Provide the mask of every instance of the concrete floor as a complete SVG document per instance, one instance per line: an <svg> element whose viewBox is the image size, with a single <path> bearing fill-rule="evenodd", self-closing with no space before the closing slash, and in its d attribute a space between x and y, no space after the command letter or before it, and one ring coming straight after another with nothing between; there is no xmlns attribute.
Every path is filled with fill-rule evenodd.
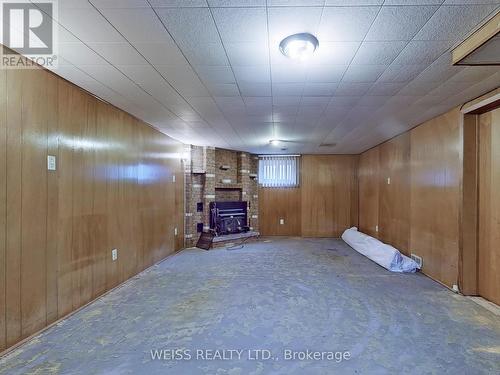
<svg viewBox="0 0 500 375"><path fill-rule="evenodd" d="M207 252L195 249L185 250L142 274L16 350L0 361L0 374L50 373L83 374L304 374L500 374L500 318L464 297L454 294L421 274L392 274L360 255L339 240L285 238L246 244L243 249L229 251L223 248ZM339 354L325 353L325 360L285 360L283 350L341 352L345 357L339 362ZM191 360L152 360L150 350L188 349ZM244 350L239 361L234 351L232 360L195 359L201 352L206 358L214 350ZM252 359L257 355L247 349L268 349L272 356L269 360ZM327 360L329 354L338 360Z"/></svg>

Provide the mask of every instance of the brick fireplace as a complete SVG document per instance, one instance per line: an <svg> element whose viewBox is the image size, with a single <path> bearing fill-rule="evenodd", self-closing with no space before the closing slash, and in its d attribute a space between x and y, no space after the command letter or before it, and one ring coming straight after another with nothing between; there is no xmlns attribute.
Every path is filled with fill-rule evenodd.
<svg viewBox="0 0 500 375"><path fill-rule="evenodd" d="M185 198L186 202L185 235L185 246L190 247L195 245L201 231L208 231L210 227L210 202L247 202L247 211L248 225L252 231L258 231L259 227L258 216L258 183L256 178L258 167L258 156L248 153L216 148L188 145L186 151L190 156L190 161L186 163L185 178Z"/></svg>

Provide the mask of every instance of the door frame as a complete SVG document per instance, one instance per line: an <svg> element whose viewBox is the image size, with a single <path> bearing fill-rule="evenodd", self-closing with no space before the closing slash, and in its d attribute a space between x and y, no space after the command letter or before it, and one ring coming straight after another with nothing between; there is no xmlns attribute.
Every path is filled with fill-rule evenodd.
<svg viewBox="0 0 500 375"><path fill-rule="evenodd" d="M486 94L463 105L461 109L463 116L463 145L462 160L463 164L462 181L462 199L460 212L459 265L458 270L459 288L463 295L478 295L478 261L479 203L479 115L488 112L500 107L500 87Z"/></svg>

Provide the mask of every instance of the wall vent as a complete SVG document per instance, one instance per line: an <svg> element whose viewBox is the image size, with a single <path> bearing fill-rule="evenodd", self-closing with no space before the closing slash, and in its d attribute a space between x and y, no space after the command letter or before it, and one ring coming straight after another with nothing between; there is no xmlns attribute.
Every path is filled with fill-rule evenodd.
<svg viewBox="0 0 500 375"><path fill-rule="evenodd" d="M417 255L412 253L411 255L411 259L415 261L417 263L418 269L422 269L423 265L423 258Z"/></svg>

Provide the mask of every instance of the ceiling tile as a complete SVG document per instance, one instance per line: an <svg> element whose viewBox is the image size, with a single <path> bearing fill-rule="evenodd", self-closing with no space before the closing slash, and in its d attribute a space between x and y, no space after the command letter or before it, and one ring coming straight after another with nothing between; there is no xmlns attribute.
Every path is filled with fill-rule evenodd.
<svg viewBox="0 0 500 375"><path fill-rule="evenodd" d="M394 108L399 109L409 106L415 102L421 97L417 96L410 96L398 95L392 97L388 100L384 106L384 107L389 106L394 106Z"/></svg>
<svg viewBox="0 0 500 375"><path fill-rule="evenodd" d="M206 0L149 0L151 6L156 7L174 7L172 8L179 7L208 7Z"/></svg>
<svg viewBox="0 0 500 375"><path fill-rule="evenodd" d="M60 76L71 82L75 83L81 87L90 87L93 85L101 85L100 83L90 76L87 73L72 65L59 65L55 73Z"/></svg>
<svg viewBox="0 0 500 375"><path fill-rule="evenodd" d="M377 82L368 90L367 94L370 95L382 95L391 96L396 94L405 84L404 82Z"/></svg>
<svg viewBox="0 0 500 375"><path fill-rule="evenodd" d="M138 90L138 87L122 73L114 67L109 65L101 66L103 65L83 65L79 68L84 71L98 81L112 89L123 96L127 97Z"/></svg>
<svg viewBox="0 0 500 375"><path fill-rule="evenodd" d="M135 43L133 44L136 49L152 64L159 65L187 65L188 63L184 57L179 49L173 43L167 42L162 43Z"/></svg>
<svg viewBox="0 0 500 375"><path fill-rule="evenodd" d="M75 65L106 65L107 63L103 58L90 48L81 42L75 43L59 43L59 54L66 60Z"/></svg>
<svg viewBox="0 0 500 375"><path fill-rule="evenodd" d="M245 106L242 98L240 97L214 97L215 101L221 110L231 112L231 109L233 109L233 112L239 112L244 113L245 111Z"/></svg>
<svg viewBox="0 0 500 375"><path fill-rule="evenodd" d="M453 41L460 40L473 30L476 25L477 25L499 5L491 5L479 5L457 6L441 6L437 12L432 17L423 28L419 31L415 37L416 40L446 40Z"/></svg>
<svg viewBox="0 0 500 375"><path fill-rule="evenodd" d="M470 88L471 86L470 82L451 81L451 80L444 83L430 92L429 95L441 96L446 97L444 98L453 96ZM494 89L497 86L493 86Z"/></svg>
<svg viewBox="0 0 500 375"><path fill-rule="evenodd" d="M126 75L132 80L136 83L139 84L149 83L157 81L163 81L162 77L152 66L148 65L117 65L117 68Z"/></svg>
<svg viewBox="0 0 500 375"><path fill-rule="evenodd" d="M128 41L133 42L143 42L147 43L160 42L167 42L172 43L172 39L161 22L160 20L151 8L139 8L135 9L103 9L102 12L107 19L111 22Z"/></svg>
<svg viewBox="0 0 500 375"><path fill-rule="evenodd" d="M438 95L438 91L434 95L434 89L432 92L415 101L409 109L410 110L414 107L424 108L427 109L432 106L436 105L442 102L445 98L446 97L442 95ZM455 87L448 87L448 90L441 90L441 93L445 94L445 96L447 92L449 96L450 90L452 91L455 90Z"/></svg>
<svg viewBox="0 0 500 375"><path fill-rule="evenodd" d="M58 16L58 22L78 38L85 42L126 42L123 38L104 17L103 18L95 8L85 8L81 9L77 8L65 8L63 7L59 9ZM92 28L88 26L92 24Z"/></svg>
<svg viewBox="0 0 500 375"><path fill-rule="evenodd" d="M422 81L438 83L444 82L456 74L465 69L464 67L460 66L455 66L451 65L451 56L448 54L444 54L427 67L417 78L418 80Z"/></svg>
<svg viewBox="0 0 500 375"><path fill-rule="evenodd" d="M198 112L206 116L215 116L221 113L216 103L213 98L209 97L189 97L188 100L189 104Z"/></svg>
<svg viewBox="0 0 500 375"><path fill-rule="evenodd" d="M390 42L363 42L356 54L352 62L353 65L368 64L390 64L403 49L406 46L407 42L403 41L392 41Z"/></svg>
<svg viewBox="0 0 500 375"><path fill-rule="evenodd" d="M266 0L208 0L208 4L212 7L236 7L261 6L265 7L266 5Z"/></svg>
<svg viewBox="0 0 500 375"><path fill-rule="evenodd" d="M433 81L426 81L418 78L410 82L404 87L399 91L398 95L409 96L421 96L426 94L436 87L441 83Z"/></svg>
<svg viewBox="0 0 500 375"><path fill-rule="evenodd" d="M444 0L385 0L384 5L440 5L442 4Z"/></svg>
<svg viewBox="0 0 500 375"><path fill-rule="evenodd" d="M148 64L146 60L128 43L89 43L90 48L91 48L108 61L113 65L135 65Z"/></svg>
<svg viewBox="0 0 500 375"><path fill-rule="evenodd" d="M414 36L434 13L439 8L436 6L387 6L383 6L381 10L366 36L366 41L384 41L411 40Z"/></svg>
<svg viewBox="0 0 500 375"><path fill-rule="evenodd" d="M382 5L384 2L384 0L326 0L325 2L325 6L353 6L372 5Z"/></svg>
<svg viewBox="0 0 500 375"><path fill-rule="evenodd" d="M215 83L222 84L235 83L235 79L231 67L227 66L195 66L194 68L201 80L206 83Z"/></svg>
<svg viewBox="0 0 500 375"><path fill-rule="evenodd" d="M272 89L273 95L284 96L301 96L303 92L304 88L304 84L302 83L278 83L274 84L273 82Z"/></svg>
<svg viewBox="0 0 500 375"><path fill-rule="evenodd" d="M317 38L321 41L362 41L368 31L380 8L378 7L333 7L329 8L325 8L322 16Z"/></svg>
<svg viewBox="0 0 500 375"><path fill-rule="evenodd" d="M320 6L324 5L324 0L267 0L268 6Z"/></svg>
<svg viewBox="0 0 500 375"><path fill-rule="evenodd" d="M238 82L238 85L240 89L241 95L246 96L271 96L271 87L270 83L255 83L241 82L243 83Z"/></svg>
<svg viewBox="0 0 500 375"><path fill-rule="evenodd" d="M271 69L272 79L273 83L301 82L305 82L307 69L305 65L299 64L290 64L286 65L273 65Z"/></svg>
<svg viewBox="0 0 500 375"><path fill-rule="evenodd" d="M332 97L330 102L327 108L327 111L334 111L338 110L338 107L344 107L349 108L349 111L361 98L361 96L339 96L335 93L336 94Z"/></svg>
<svg viewBox="0 0 500 375"><path fill-rule="evenodd" d="M336 96L361 96L365 94L370 88L374 84L370 83L359 83L351 82L347 83L342 81L338 86L334 94Z"/></svg>
<svg viewBox="0 0 500 375"><path fill-rule="evenodd" d="M57 34L58 39L58 43L71 42L81 42L80 40L69 31L61 25L57 23L58 36Z"/></svg>
<svg viewBox="0 0 500 375"><path fill-rule="evenodd" d="M79 9L92 8L92 6L89 2L85 1L77 0L64 0L59 2L59 8L62 9Z"/></svg>
<svg viewBox="0 0 500 375"><path fill-rule="evenodd" d="M244 66L267 65L269 64L269 57L268 48L266 43L228 43L224 45L230 62L232 66Z"/></svg>
<svg viewBox="0 0 500 375"><path fill-rule="evenodd" d="M297 105L274 105L273 108L273 114L275 121L284 121L289 120L293 121L298 111L299 106ZM300 100L300 96L296 96L299 98Z"/></svg>
<svg viewBox="0 0 500 375"><path fill-rule="evenodd" d="M110 8L150 8L149 3L145 0L89 0L93 5L99 8L105 9Z"/></svg>
<svg viewBox="0 0 500 375"><path fill-rule="evenodd" d="M461 71L451 77L449 81L456 82L466 82L470 84L476 83L489 77L499 72L500 68L497 66L469 66L471 67L466 67Z"/></svg>
<svg viewBox="0 0 500 375"><path fill-rule="evenodd" d="M303 94L303 95L308 96L332 96L334 93L338 85L338 83L306 83L304 87Z"/></svg>
<svg viewBox="0 0 500 375"><path fill-rule="evenodd" d="M272 97L243 97L246 109L246 113L251 115L254 114L266 114L268 115L272 113Z"/></svg>
<svg viewBox="0 0 500 375"><path fill-rule="evenodd" d="M188 66L170 66L158 65L156 67L163 76L180 92L187 97L204 96L208 96L208 92L193 70Z"/></svg>
<svg viewBox="0 0 500 375"><path fill-rule="evenodd" d="M328 83L335 82L340 82L344 73L347 69L348 65L319 65L312 67L307 70L306 78L308 82L314 82L319 83L324 82Z"/></svg>
<svg viewBox="0 0 500 375"><path fill-rule="evenodd" d="M249 106L272 106L272 98L270 97L242 97L243 100L248 109Z"/></svg>
<svg viewBox="0 0 500 375"><path fill-rule="evenodd" d="M274 106L283 107L292 106L296 106L300 105L302 98L301 96L280 96L276 94L272 97L272 102Z"/></svg>
<svg viewBox="0 0 500 375"><path fill-rule="evenodd" d="M260 65L258 66L232 66L234 74L238 83L270 83L270 70L268 66L264 65Z"/></svg>
<svg viewBox="0 0 500 375"><path fill-rule="evenodd" d="M241 94L240 93L236 84L228 83L208 83L207 87L212 96L238 96Z"/></svg>
<svg viewBox="0 0 500 375"><path fill-rule="evenodd" d="M409 65L430 64L451 47L450 42L446 41L414 41L409 42L408 44L393 62L396 65Z"/></svg>
<svg viewBox="0 0 500 375"><path fill-rule="evenodd" d="M301 105L306 106L322 106L326 107L330 102L331 98L323 96L303 96L300 102Z"/></svg>
<svg viewBox="0 0 500 375"><path fill-rule="evenodd" d="M265 8L216 8L212 10L218 28L224 43L229 42L256 42L265 43L267 40L267 17Z"/></svg>
<svg viewBox="0 0 500 375"><path fill-rule="evenodd" d="M375 82L381 75L387 67L387 65L351 65L347 70L343 78L342 82Z"/></svg>
<svg viewBox="0 0 500 375"><path fill-rule="evenodd" d="M408 82L414 78L424 70L427 66L426 64L414 65L401 65L391 64L383 74L379 77L378 82Z"/></svg>
<svg viewBox="0 0 500 375"><path fill-rule="evenodd" d="M464 5L483 4L497 4L498 6L498 0L445 0L443 5Z"/></svg>
<svg viewBox="0 0 500 375"><path fill-rule="evenodd" d="M220 39L214 21L208 8L158 8L157 13L165 26L179 45L183 48L190 48L196 45L203 45L216 43L220 43Z"/></svg>
<svg viewBox="0 0 500 375"><path fill-rule="evenodd" d="M229 65L225 50L220 42L212 43L203 43L193 42L191 46L181 46L182 51L189 62L193 65L214 65L218 66Z"/></svg>

